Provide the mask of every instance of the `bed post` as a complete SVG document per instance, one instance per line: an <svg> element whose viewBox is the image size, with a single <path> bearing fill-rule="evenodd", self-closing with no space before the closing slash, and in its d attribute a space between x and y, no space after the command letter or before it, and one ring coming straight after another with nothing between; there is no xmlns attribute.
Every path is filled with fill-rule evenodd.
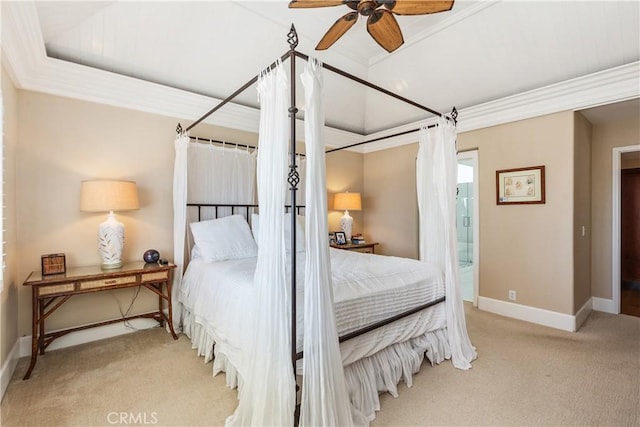
<svg viewBox="0 0 640 427"><path fill-rule="evenodd" d="M290 48L289 54L290 66L290 108L288 109L290 122L290 162L289 167L288 182L290 186L291 204L291 249L290 253L291 261L291 359L293 368L294 380L296 375L296 356L297 352L296 339L296 262L297 250L296 246L297 218L297 203L296 198L297 190L297 186L300 180L296 162L296 115L299 109L295 106L296 98L296 60L295 49L298 44L298 37L293 23L287 37ZM296 386L295 395L297 396L297 385ZM297 419L294 424L297 425ZM297 405L297 397L295 402Z"/></svg>

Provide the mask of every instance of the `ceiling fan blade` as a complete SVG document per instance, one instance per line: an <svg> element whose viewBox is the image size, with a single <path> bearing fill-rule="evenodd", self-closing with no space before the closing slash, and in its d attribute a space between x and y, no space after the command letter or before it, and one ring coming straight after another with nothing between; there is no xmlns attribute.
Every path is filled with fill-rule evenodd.
<svg viewBox="0 0 640 427"><path fill-rule="evenodd" d="M345 4L344 0L291 0L288 6L290 8L310 8L325 7L336 6Z"/></svg>
<svg viewBox="0 0 640 427"><path fill-rule="evenodd" d="M323 37L318 44L315 49L318 50L326 50L333 44L349 29L354 25L357 20L358 16L358 12L350 12L338 19L327 32Z"/></svg>
<svg viewBox="0 0 640 427"><path fill-rule="evenodd" d="M413 0L396 0L389 2L385 1L384 6L395 14L402 15L418 15L436 13L451 10L455 0L425 0L421 1Z"/></svg>
<svg viewBox="0 0 640 427"><path fill-rule="evenodd" d="M392 13L386 10L379 9L369 16L367 23L367 30L369 33L379 45L389 52L392 52L401 46L404 42L400 27Z"/></svg>

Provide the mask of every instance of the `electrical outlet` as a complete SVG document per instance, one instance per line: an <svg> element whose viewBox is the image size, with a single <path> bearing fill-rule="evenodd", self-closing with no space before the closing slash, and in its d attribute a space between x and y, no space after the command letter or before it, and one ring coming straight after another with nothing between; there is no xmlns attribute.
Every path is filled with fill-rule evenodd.
<svg viewBox="0 0 640 427"><path fill-rule="evenodd" d="M509 290L508 292L508 296L509 300L514 301L516 300L516 291L514 290Z"/></svg>

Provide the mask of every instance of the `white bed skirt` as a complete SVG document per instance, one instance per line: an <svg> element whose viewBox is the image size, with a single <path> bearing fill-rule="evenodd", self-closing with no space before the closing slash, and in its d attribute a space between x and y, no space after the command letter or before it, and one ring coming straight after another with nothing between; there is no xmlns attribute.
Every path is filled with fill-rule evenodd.
<svg viewBox="0 0 640 427"><path fill-rule="evenodd" d="M372 422L375 418L375 412L380 410L379 393L388 392L397 398L397 385L401 380L411 388L413 374L418 373L425 355L431 364L438 364L451 356L446 326L434 331L430 331L403 342L393 344L369 356L344 366L345 378L352 406L368 420ZM205 364L213 360L213 376L221 372L226 372L226 385L231 388L237 388L241 393L242 385L242 376L227 356L222 342L217 344L213 333L207 327L196 321L189 311L185 310L183 314L183 331L191 340L193 349L197 350L198 356L204 357ZM297 366L300 371L301 363Z"/></svg>

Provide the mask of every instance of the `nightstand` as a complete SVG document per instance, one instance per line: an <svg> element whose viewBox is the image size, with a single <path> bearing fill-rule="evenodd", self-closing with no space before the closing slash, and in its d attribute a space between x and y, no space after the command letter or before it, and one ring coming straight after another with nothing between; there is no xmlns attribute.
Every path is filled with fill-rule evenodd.
<svg viewBox="0 0 640 427"><path fill-rule="evenodd" d="M100 266L81 267L68 269L66 273L42 276L41 271L33 271L23 284L32 288L32 349L30 366L23 379L29 378L36 363L38 354L44 355L46 348L56 339L69 333L82 330L137 318L151 318L159 322L161 327L166 322L174 339L178 339L173 327L171 294L172 282L171 277L175 265L146 264L143 262L125 263L120 269L102 270ZM99 292L130 287L144 287L158 296L158 310L138 315L128 316L87 325L50 332L45 331L45 319L55 312L72 296L86 293ZM163 302L167 303L168 315L163 312Z"/></svg>
<svg viewBox="0 0 640 427"><path fill-rule="evenodd" d="M332 247L338 249L364 253L375 253L375 246L380 243L375 242L373 243L352 244L336 245L329 245Z"/></svg>

